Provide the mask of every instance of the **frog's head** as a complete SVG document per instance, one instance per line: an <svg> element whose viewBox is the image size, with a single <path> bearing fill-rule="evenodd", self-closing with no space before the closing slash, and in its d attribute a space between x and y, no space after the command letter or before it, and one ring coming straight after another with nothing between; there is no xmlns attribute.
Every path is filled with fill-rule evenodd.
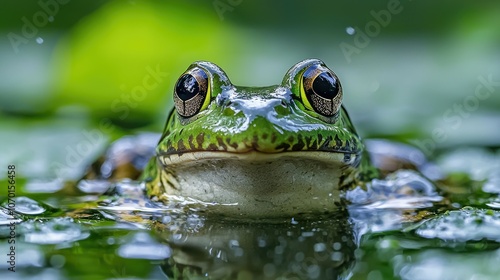
<svg viewBox="0 0 500 280"><path fill-rule="evenodd" d="M233 85L225 73L216 64L201 61L192 64L176 83L174 93L175 110L171 111L158 151L159 155L167 156L206 151L214 152L237 153L258 152L270 154L288 152L321 151L341 155L344 162L354 166L360 162L356 160L361 151L362 144L346 112L342 106L343 91L338 77L321 60L309 59L296 64L286 74L281 85L265 87L242 87Z"/></svg>
<svg viewBox="0 0 500 280"><path fill-rule="evenodd" d="M240 197L245 196L250 200L257 200L263 196L272 200L273 204L293 204L291 195L300 200L305 196L333 196L338 200L338 190L349 181L360 162L363 145L342 105L343 92L338 76L320 60L310 59L296 64L285 75L280 85L265 87L242 87L233 85L222 69L210 62L199 61L191 65L179 78L174 89L175 109L171 112L164 132L157 149L158 164L165 177L161 183L170 185L152 193L167 193L193 197L201 200L245 205L246 200ZM248 211L260 211L260 206ZM313 186L322 184L320 188ZM275 201L289 201L285 203Z"/></svg>

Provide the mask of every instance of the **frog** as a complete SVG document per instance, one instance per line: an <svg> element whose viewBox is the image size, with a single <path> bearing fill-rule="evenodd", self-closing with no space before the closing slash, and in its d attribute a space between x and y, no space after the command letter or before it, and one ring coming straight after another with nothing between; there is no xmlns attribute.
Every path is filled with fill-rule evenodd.
<svg viewBox="0 0 500 280"><path fill-rule="evenodd" d="M323 61L316 59L306 59L294 65L286 72L281 83L273 86L255 87L237 86L232 83L225 72L216 64L206 61L199 61L192 63L176 82L173 93L174 107L170 113L154 155L141 178L146 182L146 192L153 200L166 201L175 197L183 197L203 204L216 212L233 215L259 216L290 215L301 213L323 213L335 211L339 207L341 192L351 186L378 176L377 170L371 167L369 158L364 145L342 103L344 93L339 78Z"/></svg>
<svg viewBox="0 0 500 280"><path fill-rule="evenodd" d="M226 216L270 218L288 216L333 213L346 206L346 193L349 200L359 202L359 193L351 190L370 188L372 180L383 178L390 173L405 169L410 169L422 171L427 163L422 153L416 149L400 143L361 139L354 126L343 103L344 92L339 77L319 59L306 59L292 66L285 74L280 84L261 87L235 86L219 65L206 61L193 62L180 76L173 88L173 108L169 113L162 135L144 134L134 137L126 136L110 147L105 158L94 164L87 179L100 178L117 180L124 178L137 179L144 183L143 188L148 200L164 204L180 201L182 205L191 204L212 214L221 214ZM384 187L382 191L378 190L376 200L392 197L396 194L411 195L417 184L404 183L399 191ZM390 179L396 181L409 176L414 181L420 180L417 175L402 173Z"/></svg>
<svg viewBox="0 0 500 280"><path fill-rule="evenodd" d="M273 277L296 275L300 278L308 277L300 269L304 261L313 259L318 269L316 278L335 278L351 274L356 259L354 254L361 238L371 230L397 230L405 222L416 223L434 214L430 209L442 200L429 180L409 170L425 171L426 162L422 153L405 145L360 138L343 104L344 92L338 76L319 59L307 59L292 66L285 74L280 84L263 87L234 86L220 66L206 61L193 62L180 76L173 89L173 108L169 113L162 135L142 134L123 137L112 144L105 157L93 164L87 176L92 193L99 185L93 179L104 179L101 192L105 192L91 209L85 204L83 211L75 212L72 217L79 218L97 209L119 221L136 224L151 230L172 249L160 268L171 279L210 277L216 279L248 278L249 271L263 277L269 272L268 264L273 264ZM110 190L108 181L116 181ZM81 181L78 189L85 189Z"/></svg>

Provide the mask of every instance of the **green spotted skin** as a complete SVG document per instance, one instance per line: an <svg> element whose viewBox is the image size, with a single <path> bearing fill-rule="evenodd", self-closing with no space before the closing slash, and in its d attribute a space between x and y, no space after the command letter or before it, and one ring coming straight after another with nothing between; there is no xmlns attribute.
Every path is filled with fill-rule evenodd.
<svg viewBox="0 0 500 280"><path fill-rule="evenodd" d="M367 166L363 143L357 134L344 107L340 106L337 113L332 116L324 116L308 108L301 99L302 75L307 68L316 65L325 65L321 61L312 59L299 62L287 72L280 85L265 87L242 87L233 85L223 71L217 66L209 62L195 62L190 68L197 67L203 69L208 75L210 92L208 105L193 116L188 118L182 117L175 109L170 113L162 136L156 150L156 156L150 163L145 173L148 194L152 197L166 200L166 195L189 196L198 200L226 204L236 203L244 208L248 200L260 201L260 192L265 197L270 197L268 187L258 185L268 182L272 187L272 194L279 198L267 201L275 206L281 203L299 203L292 199L293 194L282 194L288 191L302 190L300 185L294 185L298 178L307 183L307 178L300 177L278 181L271 178L274 169L282 178L288 178L287 171L282 169L283 164L291 164L290 173L297 174L311 166L318 166L303 174L326 181L324 192L315 193L314 196L331 195L354 181L359 174L360 167ZM240 188L246 191L252 188L251 195L236 196L239 186L231 186L240 181L244 182ZM227 184L221 178L231 174L239 180ZM259 206L255 205L239 211L245 213L258 211ZM256 177L264 173L272 179L261 183ZM325 169L322 173L314 174L316 170ZM326 203L338 202L338 194L335 199ZM269 164L269 169L262 168L264 164ZM215 168L216 172L210 173L209 168ZM224 198L224 192L233 193ZM300 163L302 158L307 164ZM310 189L315 186L303 186ZM296 193L298 197L305 194Z"/></svg>

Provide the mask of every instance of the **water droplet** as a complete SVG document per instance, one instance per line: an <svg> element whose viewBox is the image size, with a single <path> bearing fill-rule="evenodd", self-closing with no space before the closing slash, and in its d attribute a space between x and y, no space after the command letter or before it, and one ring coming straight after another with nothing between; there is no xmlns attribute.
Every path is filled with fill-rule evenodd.
<svg viewBox="0 0 500 280"><path fill-rule="evenodd" d="M55 218L48 221L36 221L26 222L22 224L23 227L25 242L41 244L58 244L64 242L71 242L87 238L90 234L83 229L80 225L75 223L72 218Z"/></svg>
<svg viewBox="0 0 500 280"><path fill-rule="evenodd" d="M44 39L40 37L38 37L37 36L36 41L38 44L42 44L44 41Z"/></svg>
<svg viewBox="0 0 500 280"><path fill-rule="evenodd" d="M326 246L325 243L318 243L314 244L314 251L317 252L321 252L326 250Z"/></svg>
<svg viewBox="0 0 500 280"><path fill-rule="evenodd" d="M230 240L229 243L229 247L239 247L239 243L238 240Z"/></svg>
<svg viewBox="0 0 500 280"><path fill-rule="evenodd" d="M49 16L48 19L49 22L53 22L54 21L54 17L53 16Z"/></svg>
<svg viewBox="0 0 500 280"><path fill-rule="evenodd" d="M357 32L356 31L353 27L350 26L346 28L346 33L349 35L353 35Z"/></svg>
<svg viewBox="0 0 500 280"><path fill-rule="evenodd" d="M23 214L30 215L34 215L43 213L45 210L39 203L29 198L25 197L20 197L16 199L16 204L15 208L16 212Z"/></svg>

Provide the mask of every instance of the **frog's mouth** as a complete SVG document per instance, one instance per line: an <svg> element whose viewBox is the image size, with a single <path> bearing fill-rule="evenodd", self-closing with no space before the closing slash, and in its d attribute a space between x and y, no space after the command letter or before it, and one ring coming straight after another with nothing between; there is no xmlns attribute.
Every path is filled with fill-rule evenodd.
<svg viewBox="0 0 500 280"><path fill-rule="evenodd" d="M221 151L197 151L192 152L169 154L164 154L158 155L159 162L165 167L169 167L186 164L190 165L199 162L214 161L212 162L238 160L243 162L247 162L255 164L263 163L264 164L271 162L291 160L296 161L301 159L322 162L326 164L332 163L354 167L358 167L360 162L360 155L357 153L335 152L315 151L301 151L274 153L267 153L256 151L251 151L242 153L238 153Z"/></svg>

